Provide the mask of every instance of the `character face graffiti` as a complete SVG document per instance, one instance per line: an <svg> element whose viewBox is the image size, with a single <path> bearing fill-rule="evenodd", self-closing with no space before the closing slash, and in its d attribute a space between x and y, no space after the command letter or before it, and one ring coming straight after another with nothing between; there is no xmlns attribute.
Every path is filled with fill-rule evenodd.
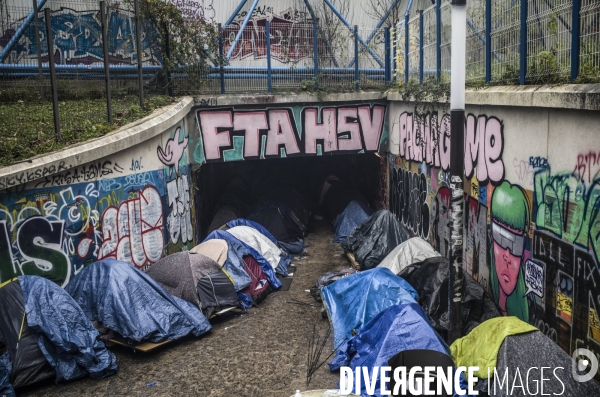
<svg viewBox="0 0 600 397"><path fill-rule="evenodd" d="M519 274L521 263L521 257L523 253L524 240L524 236L522 232L500 224L496 222L492 222L493 249L496 273L500 287L505 295L511 295L515 289Z"/></svg>

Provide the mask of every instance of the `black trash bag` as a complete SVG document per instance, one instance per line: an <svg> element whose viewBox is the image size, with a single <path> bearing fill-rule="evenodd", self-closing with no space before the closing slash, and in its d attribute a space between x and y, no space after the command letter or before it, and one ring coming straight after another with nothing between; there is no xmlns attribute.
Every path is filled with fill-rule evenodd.
<svg viewBox="0 0 600 397"><path fill-rule="evenodd" d="M379 265L382 260L394 249L400 244L410 238L409 232L401 225L393 214L387 210L380 210L364 221L361 225L354 229L345 241L341 245L345 251L353 253L362 270L366 270L371 269Z"/></svg>
<svg viewBox="0 0 600 397"><path fill-rule="evenodd" d="M447 334L449 327L448 286L449 273L448 258L436 257L409 266L402 270L398 275L404 279L415 288L419 296L418 302L428 316L434 329L447 341ZM471 330L484 321L492 318L501 316L500 310L482 286L469 275L462 273L462 325L461 336L468 334Z"/></svg>
<svg viewBox="0 0 600 397"><path fill-rule="evenodd" d="M328 272L326 273L318 279L314 286L310 289L310 293L314 299L318 302L322 302L320 292L322 288L340 279L353 274L357 272L356 270L348 268L349 269L344 269L337 272Z"/></svg>

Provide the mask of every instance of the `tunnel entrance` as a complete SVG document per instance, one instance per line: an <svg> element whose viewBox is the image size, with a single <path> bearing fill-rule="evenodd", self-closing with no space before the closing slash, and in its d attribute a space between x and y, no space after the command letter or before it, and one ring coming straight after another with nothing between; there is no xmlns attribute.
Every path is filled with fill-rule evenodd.
<svg viewBox="0 0 600 397"><path fill-rule="evenodd" d="M196 217L197 242L201 241L216 227L222 226L219 219L215 219L225 207L234 211L236 216L240 218L248 216L264 196L277 189L292 189L298 192L310 206L312 214L323 216L325 220L331 221L321 207L320 202L323 186L327 178L334 175L350 189L360 192L374 209L379 209L380 173L380 158L374 154L361 154L313 157L302 157L243 161L226 163L211 163L202 165L193 175L195 184L194 198ZM225 215L225 221L229 217Z"/></svg>

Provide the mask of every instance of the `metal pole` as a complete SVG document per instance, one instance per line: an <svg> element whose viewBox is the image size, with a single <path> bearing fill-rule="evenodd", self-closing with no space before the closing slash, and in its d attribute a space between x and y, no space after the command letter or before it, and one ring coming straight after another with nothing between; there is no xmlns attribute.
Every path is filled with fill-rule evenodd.
<svg viewBox="0 0 600 397"><path fill-rule="evenodd" d="M318 79L319 72L318 53L318 25L319 21L317 18L313 24L313 46L314 68L314 77ZM315 87L318 87L318 82L319 81L315 82Z"/></svg>
<svg viewBox="0 0 600 397"><path fill-rule="evenodd" d="M408 12L405 16L405 55L404 59L405 67L405 83L408 84L409 78L409 38L410 40L409 33L409 19Z"/></svg>
<svg viewBox="0 0 600 397"><path fill-rule="evenodd" d="M393 78L395 82L397 79L397 63L396 59L398 48L398 44L397 42L399 37L398 32L398 23L396 23L394 27L393 36L392 51L393 53L392 58Z"/></svg>
<svg viewBox="0 0 600 397"><path fill-rule="evenodd" d="M464 177L464 139L465 117L465 86L466 64L466 0L452 0L452 26L451 49L451 96L450 100L451 118L451 142L450 146L451 158L450 164L451 184L451 217L452 223L451 244L449 262L449 281L448 290L450 327L448 333L448 343L450 344L461 336L462 324L461 310L462 294L463 233L464 201L463 181Z"/></svg>
<svg viewBox="0 0 600 397"><path fill-rule="evenodd" d="M11 52L13 48L18 42L27 29L29 25L34 18L34 11L32 11L23 21L21 25L10 39L0 54L0 63L3 63L8 56ZM38 10L43 7L47 0L41 0L37 5Z"/></svg>
<svg viewBox="0 0 600 397"><path fill-rule="evenodd" d="M423 12L421 9L419 12L419 25L420 23L419 32L419 83L421 84L423 83L424 65L424 61L423 56L424 58L423 41L424 37L423 30Z"/></svg>
<svg viewBox="0 0 600 397"><path fill-rule="evenodd" d="M142 63L141 24L140 20L139 7L139 0L134 0L134 9L136 25L136 38L137 56L138 78L139 102L141 108L144 108L143 76Z"/></svg>
<svg viewBox="0 0 600 397"><path fill-rule="evenodd" d="M436 0L436 79L438 83L441 81L441 0Z"/></svg>
<svg viewBox="0 0 600 397"><path fill-rule="evenodd" d="M52 31L51 20L51 11L48 7L44 11L46 25L46 29L50 74L52 93L53 108L55 132L58 140L62 139L60 128L60 122L58 104L57 84L55 67L54 60L54 52Z"/></svg>
<svg viewBox="0 0 600 397"><path fill-rule="evenodd" d="M358 92L359 88L359 72L358 53L359 49L358 48L358 29L357 25L354 25L354 49L355 71L355 87Z"/></svg>
<svg viewBox="0 0 600 397"><path fill-rule="evenodd" d="M581 0L573 0L572 17L572 34L571 57L571 82L575 81L578 77L580 65L580 20Z"/></svg>
<svg viewBox="0 0 600 397"><path fill-rule="evenodd" d="M170 51L170 37L168 24L165 24L163 28L164 28L165 34L165 54L168 60L170 61L171 54ZM168 94L169 96L173 96L172 78L170 69L168 67L167 72L167 86Z"/></svg>
<svg viewBox="0 0 600 397"><path fill-rule="evenodd" d="M486 0L485 21L485 29L486 45L485 52L485 79L486 83L490 83L491 79L492 69L492 57L491 59L492 51L491 33L492 23L492 0Z"/></svg>
<svg viewBox="0 0 600 397"><path fill-rule="evenodd" d="M107 109L107 115L108 123L112 125L112 110L111 95L109 59L107 32L108 27L107 24L107 19L106 6L105 1L100 1L101 21L102 34L103 52L103 57L105 80L106 101Z"/></svg>
<svg viewBox="0 0 600 397"><path fill-rule="evenodd" d="M525 85L526 74L527 70L527 26L528 4L528 0L521 0L520 29L520 76L519 81L520 85Z"/></svg>
<svg viewBox="0 0 600 397"><path fill-rule="evenodd" d="M41 101L44 101L45 93L43 81L43 72L41 54L40 40L39 23L38 13L39 13L37 2L37 0L33 0L34 14L35 34L36 38L35 40L36 46L36 50L38 62L38 69L40 89L40 97Z"/></svg>
<svg viewBox="0 0 600 397"><path fill-rule="evenodd" d="M219 59L220 67L220 78L221 90L221 94L225 94L225 89L224 66L224 62L223 39L223 30L221 25L219 22L218 26L218 30L219 34L218 38L219 46L219 55L220 61Z"/></svg>
<svg viewBox="0 0 600 397"><path fill-rule="evenodd" d="M390 28L386 27L384 30L384 34L385 56L385 69L384 76L385 76L384 80L385 84L389 83L391 80L391 57Z"/></svg>
<svg viewBox="0 0 600 397"><path fill-rule="evenodd" d="M246 17L243 22L238 33L237 34L235 40L232 44L227 54L227 59L230 59L236 47L238 42L242 36L245 28L253 13L255 8L259 1L260 0L255 0L251 6Z"/></svg>
<svg viewBox="0 0 600 397"><path fill-rule="evenodd" d="M270 23L267 19L265 28L266 42L267 69L267 76L268 92L271 93L272 91L272 81L271 58L271 54L270 31Z"/></svg>

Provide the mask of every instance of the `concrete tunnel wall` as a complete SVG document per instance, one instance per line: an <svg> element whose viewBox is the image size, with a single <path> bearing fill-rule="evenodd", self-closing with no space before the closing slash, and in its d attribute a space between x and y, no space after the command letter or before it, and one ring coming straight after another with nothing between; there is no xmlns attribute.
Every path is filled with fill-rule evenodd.
<svg viewBox="0 0 600 397"><path fill-rule="evenodd" d="M19 274L38 274L65 286L85 265L108 256L124 260L143 270L163 256L198 244L193 196L202 193L193 186L192 174L204 163L298 156L315 156L376 151L383 155L388 187L382 201L413 233L429 241L440 253L447 253L449 237L449 132L440 111L440 138L435 140L436 118L417 128L413 119L414 104L403 102L397 93L364 92L326 95L320 102L308 94L272 95L231 95L185 99L106 136L73 147L0 169L0 283ZM600 355L600 322L597 310L600 306L600 111L600 89L596 86L566 86L547 89L537 87L493 88L468 92L465 165L464 269L483 285L508 313L535 325L568 352L584 346ZM510 257L512 273L498 276L496 263L506 263L502 251L493 245L492 226L496 223L496 232L522 237L522 252ZM499 301L503 290L508 303Z"/></svg>
<svg viewBox="0 0 600 397"><path fill-rule="evenodd" d="M464 170L465 215L463 225L463 269L481 283L507 315L516 316L534 325L570 354L577 348L588 348L600 357L600 184L600 117L597 85L592 95L582 86L567 86L543 91L532 87L504 88L500 87L467 93ZM412 233L425 239L440 253L448 255L450 236L449 115L441 109L419 126L413 116L415 104L396 101L389 96L390 143L388 160L389 208ZM513 251L502 249L493 236L493 228L501 235L514 236L522 243L522 250L513 245ZM439 126L439 140L435 138Z"/></svg>

